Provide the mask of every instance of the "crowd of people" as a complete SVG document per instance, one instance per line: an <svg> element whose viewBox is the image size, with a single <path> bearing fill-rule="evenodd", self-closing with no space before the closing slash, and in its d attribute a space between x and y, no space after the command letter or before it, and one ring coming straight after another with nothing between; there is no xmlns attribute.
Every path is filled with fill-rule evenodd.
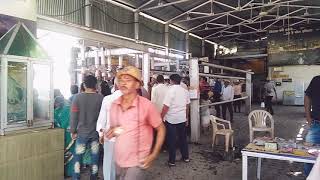
<svg viewBox="0 0 320 180"><path fill-rule="evenodd" d="M98 179L99 159L103 159L103 169L104 179L109 180L119 179L123 180L134 179L140 180L144 179L145 169L149 168L158 155L163 150L169 151L168 166L175 166L176 156L176 148L180 148L182 160L187 163L190 162L187 139L187 130L189 114L189 107L190 101L188 89L188 79L176 74L169 76L158 75L153 77L148 85L149 87L148 91L144 89L139 69L129 66L120 70L117 74L114 81L114 86L110 88L107 83L91 75L86 76L80 88L80 93L77 85L72 85L70 89L72 95L67 101L59 91L55 89L55 126L61 128L65 128L65 168L66 176L72 176L72 179L80 179L81 171L89 165L91 169L90 179Z"/></svg>
<svg viewBox="0 0 320 180"><path fill-rule="evenodd" d="M190 161L187 139L189 119L190 100L189 93L189 79L176 74L168 76L159 75L151 77L147 91L143 86L140 72L136 67L129 66L120 70L112 82L113 86L92 75L85 76L80 88L76 85L72 85L70 89L72 95L67 101L58 89L54 91L55 103L54 107L55 127L65 128L66 176L72 176L72 179L80 179L81 170L91 164L91 179L97 179L99 166L99 159L103 160L103 169L104 179L109 180L119 179L123 180L132 179L144 179L144 169L148 169L161 151L168 151L168 167L176 166L176 149L179 148L181 155L181 160L187 163ZM214 105L215 113L210 112L209 105L200 109L202 127L209 127L210 123L209 116L213 114L227 120L227 110L229 114L229 120L233 123L233 112L241 112L241 101L231 102L237 98L241 98L245 88L243 82L217 79L208 79L201 76L199 87L201 104L206 105L217 102L228 101L220 105ZM274 86L266 84L266 88L273 89ZM267 90L270 96L274 93Z"/></svg>

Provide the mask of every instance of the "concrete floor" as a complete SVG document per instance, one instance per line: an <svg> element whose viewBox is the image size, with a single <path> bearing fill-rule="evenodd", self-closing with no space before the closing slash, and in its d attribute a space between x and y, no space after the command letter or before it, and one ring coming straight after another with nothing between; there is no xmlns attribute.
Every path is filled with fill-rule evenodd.
<svg viewBox="0 0 320 180"><path fill-rule="evenodd" d="M242 113L235 113L233 128L235 131L235 141L236 149L234 154L235 158L231 161L226 161L222 156L222 151L218 150L218 146L213 153L211 147L211 132L207 132L203 135L199 144L190 144L190 156L191 162L187 164L181 161L176 163L176 167L168 168L166 164L168 157L168 153L162 153L151 168L147 172L147 180L241 180L241 169L242 167L240 150L249 143L248 123L247 116ZM275 120L275 136L287 139L294 139L305 122L304 117L304 111L303 107L287 106L276 106L274 118ZM301 173L303 170L303 164L299 163L292 163L283 161L271 160L262 160L262 180L300 180L305 179ZM249 159L249 180L256 180L256 159ZM83 179L88 179L87 172L83 174ZM179 159L180 155L178 151L177 159ZM100 179L102 179L102 172L100 172Z"/></svg>

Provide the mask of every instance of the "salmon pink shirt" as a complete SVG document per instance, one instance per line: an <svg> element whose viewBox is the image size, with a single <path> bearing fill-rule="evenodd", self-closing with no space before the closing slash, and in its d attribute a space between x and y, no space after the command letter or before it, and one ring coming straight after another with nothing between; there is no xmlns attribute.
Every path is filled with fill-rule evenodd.
<svg viewBox="0 0 320 180"><path fill-rule="evenodd" d="M117 165L123 168L139 166L141 161L150 154L150 152L153 140L153 129L159 127L162 122L161 116L154 105L147 99L141 96L137 96L132 105L127 110L123 111L121 107L121 97L113 102L110 111L111 127L115 127L120 126L124 131L116 138L115 147L115 158Z"/></svg>

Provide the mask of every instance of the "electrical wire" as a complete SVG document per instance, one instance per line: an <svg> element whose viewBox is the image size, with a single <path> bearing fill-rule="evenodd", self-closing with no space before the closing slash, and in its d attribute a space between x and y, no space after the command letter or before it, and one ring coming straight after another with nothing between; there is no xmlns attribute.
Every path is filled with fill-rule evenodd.
<svg viewBox="0 0 320 180"><path fill-rule="evenodd" d="M41 14L45 16L56 17L61 17L70 15L75 13L79 11L88 6L91 6L91 4L86 4L88 5L84 5L77 9L67 13L63 14Z"/></svg>
<svg viewBox="0 0 320 180"><path fill-rule="evenodd" d="M132 21L134 22L123 22L119 20L116 19L103 10L97 6L93 4L92 5L92 6L99 10L101 12L108 17L114 21L121 24L133 24L136 22Z"/></svg>
<svg viewBox="0 0 320 180"><path fill-rule="evenodd" d="M67 13L63 14L43 14L44 16L57 17L61 17L71 15L83 9L88 6L91 6L95 8L108 17L114 21L121 24L134 24L137 22L123 22L113 17L106 12L102 9L96 5L94 4L87 4L85 5L84 5L79 8ZM141 25L147 29L155 33L163 35L166 32L163 32L155 30L144 23L140 21L139 24L140 25ZM170 32L169 33L176 41L180 41L182 43L186 42L186 39L178 37L178 36ZM200 45L194 42L190 39L190 43L197 46ZM162 41L164 40L162 36Z"/></svg>

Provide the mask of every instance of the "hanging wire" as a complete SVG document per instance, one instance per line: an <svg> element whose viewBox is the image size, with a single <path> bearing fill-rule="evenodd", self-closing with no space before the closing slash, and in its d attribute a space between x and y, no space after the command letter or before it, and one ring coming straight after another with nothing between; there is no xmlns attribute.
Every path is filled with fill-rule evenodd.
<svg viewBox="0 0 320 180"><path fill-rule="evenodd" d="M136 22L132 21L134 22L123 22L119 20L116 19L103 10L97 6L93 4L92 5L92 6L99 10L101 12L108 17L114 21L121 24L133 24Z"/></svg>
<svg viewBox="0 0 320 180"><path fill-rule="evenodd" d="M41 15L52 17L61 17L71 15L79 11L88 6L91 6L91 4L88 4L84 5L77 9L67 13L63 14L43 14Z"/></svg>

